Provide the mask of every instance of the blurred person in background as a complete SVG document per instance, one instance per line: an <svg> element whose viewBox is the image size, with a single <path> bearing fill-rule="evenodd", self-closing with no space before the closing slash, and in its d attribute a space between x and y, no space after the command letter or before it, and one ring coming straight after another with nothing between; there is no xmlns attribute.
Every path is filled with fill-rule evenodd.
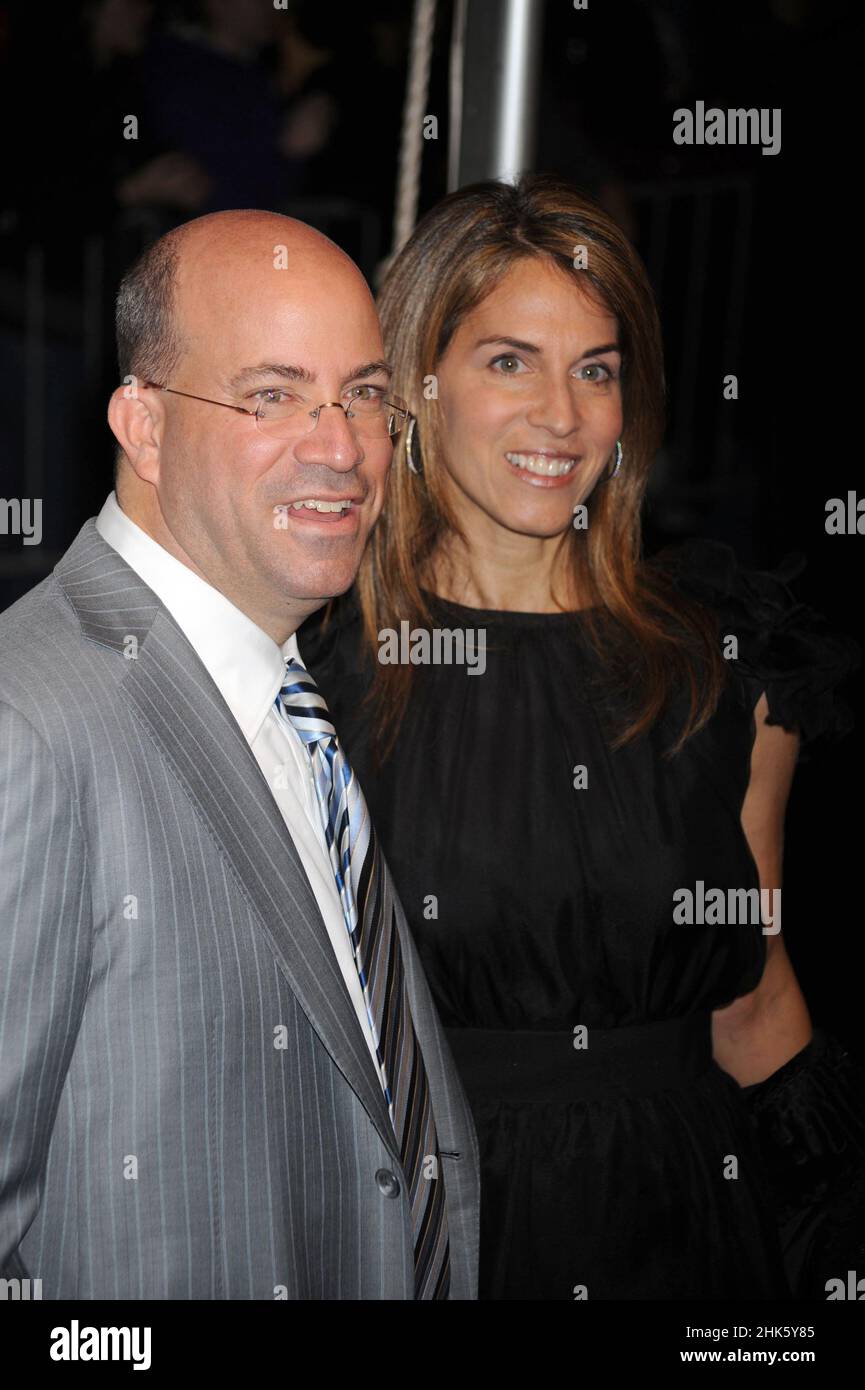
<svg viewBox="0 0 865 1390"><path fill-rule="evenodd" d="M209 186L202 212L246 206L279 209L296 184L296 159L286 158L280 147L283 107L273 69L272 52L282 14L260 0L201 0L188 9L189 18L172 21L152 36L143 59L143 90L148 121L159 137L180 149L206 172Z"/></svg>

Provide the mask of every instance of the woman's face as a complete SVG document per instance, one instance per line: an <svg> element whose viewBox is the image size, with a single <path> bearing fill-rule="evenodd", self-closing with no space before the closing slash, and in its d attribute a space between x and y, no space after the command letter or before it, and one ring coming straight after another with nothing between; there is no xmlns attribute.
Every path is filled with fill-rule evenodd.
<svg viewBox="0 0 865 1390"><path fill-rule="evenodd" d="M609 463L622 429L621 366L616 319L597 308L565 273L544 259L528 258L517 263L488 297L462 320L436 370L448 498L468 536L484 528L494 541L496 529L539 538L556 537L572 525L575 505L585 501Z"/></svg>

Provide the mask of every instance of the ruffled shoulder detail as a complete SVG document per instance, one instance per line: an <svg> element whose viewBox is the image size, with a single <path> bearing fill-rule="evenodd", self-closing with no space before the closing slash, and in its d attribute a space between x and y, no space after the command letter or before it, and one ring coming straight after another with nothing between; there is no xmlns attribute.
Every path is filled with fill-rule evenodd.
<svg viewBox="0 0 865 1390"><path fill-rule="evenodd" d="M768 722L800 733L805 755L846 735L853 728L853 714L838 686L862 663L862 648L850 635L833 630L824 616L797 598L789 585L802 574L807 562L802 553L791 553L771 572L742 567L732 546L712 540L693 540L667 549L653 560L687 596L714 610L718 618L720 636L735 635L738 641L738 658L728 660L732 688L743 705L752 711L765 691L769 709Z"/></svg>

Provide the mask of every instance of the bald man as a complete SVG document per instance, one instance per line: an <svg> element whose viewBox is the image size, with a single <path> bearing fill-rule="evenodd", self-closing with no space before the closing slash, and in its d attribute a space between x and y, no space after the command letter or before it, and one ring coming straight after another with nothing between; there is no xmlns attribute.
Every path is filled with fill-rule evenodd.
<svg viewBox="0 0 865 1390"><path fill-rule="evenodd" d="M391 395L374 305L358 268L326 238L294 220L253 211L200 217L159 240L124 277L116 303L121 384L110 399L109 422L119 445L115 491L81 531L51 576L0 617L0 1273L20 1295L57 1299L467 1299L477 1297L478 1156L472 1121L359 786L294 637L304 618L350 586L384 496L394 434L405 424L405 405Z"/></svg>

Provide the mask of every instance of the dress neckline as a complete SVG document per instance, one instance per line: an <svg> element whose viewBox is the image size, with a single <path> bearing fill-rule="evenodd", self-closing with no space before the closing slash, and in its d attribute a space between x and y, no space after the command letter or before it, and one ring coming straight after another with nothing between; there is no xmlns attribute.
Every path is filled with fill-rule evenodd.
<svg viewBox="0 0 865 1390"><path fill-rule="evenodd" d="M470 614L475 620L506 625L538 626L557 625L571 625L575 622L580 622L589 613L598 611L597 606L590 606L582 609L551 612L488 609L472 607L444 598L421 586L421 591L433 607L435 605L462 614Z"/></svg>

